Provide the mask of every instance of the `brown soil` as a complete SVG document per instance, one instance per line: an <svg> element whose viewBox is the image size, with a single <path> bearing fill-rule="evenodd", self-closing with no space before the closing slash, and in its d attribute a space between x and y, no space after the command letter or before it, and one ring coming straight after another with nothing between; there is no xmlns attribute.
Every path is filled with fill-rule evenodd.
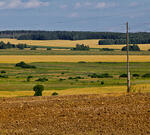
<svg viewBox="0 0 150 135"><path fill-rule="evenodd" d="M13 135L133 135L146 135L150 134L150 92L145 94L134 94L118 96L111 96L89 95L72 96L44 97L35 97L13 98L4 98L0 99L0 135L6 135L4 134Z"/></svg>

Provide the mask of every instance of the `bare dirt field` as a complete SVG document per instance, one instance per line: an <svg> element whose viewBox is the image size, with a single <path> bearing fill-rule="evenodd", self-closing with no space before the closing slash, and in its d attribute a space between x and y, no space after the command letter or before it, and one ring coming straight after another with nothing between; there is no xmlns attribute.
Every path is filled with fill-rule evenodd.
<svg viewBox="0 0 150 135"><path fill-rule="evenodd" d="M0 135L133 135L146 135L150 134L150 93L146 93L144 94L117 95L85 95L67 96L45 97L31 97L9 98L0 98Z"/></svg>

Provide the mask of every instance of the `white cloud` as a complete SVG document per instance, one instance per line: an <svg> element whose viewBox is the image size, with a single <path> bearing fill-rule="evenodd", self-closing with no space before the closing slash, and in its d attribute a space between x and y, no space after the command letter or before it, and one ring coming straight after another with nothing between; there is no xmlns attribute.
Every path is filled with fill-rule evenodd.
<svg viewBox="0 0 150 135"><path fill-rule="evenodd" d="M0 4L0 8L4 6L5 4L6 3L1 1Z"/></svg>
<svg viewBox="0 0 150 135"><path fill-rule="evenodd" d="M29 0L25 2L24 2L21 0L8 0L4 2L0 2L0 9L9 9L24 8L35 8L43 6L48 6L49 4L49 2L43 2L39 0Z"/></svg>
<svg viewBox="0 0 150 135"><path fill-rule="evenodd" d="M80 8L81 7L81 3L79 2L78 1L75 5L75 8Z"/></svg>
<svg viewBox="0 0 150 135"><path fill-rule="evenodd" d="M87 2L86 1L85 6L91 6L93 4L89 2Z"/></svg>
<svg viewBox="0 0 150 135"><path fill-rule="evenodd" d="M78 17L79 16L78 13L74 12L75 13L72 13L68 16L73 18L75 17Z"/></svg>
<svg viewBox="0 0 150 135"><path fill-rule="evenodd" d="M34 8L42 6L48 6L50 4L47 2L42 2L38 0L31 0L27 2L26 2L24 6L26 8Z"/></svg>
<svg viewBox="0 0 150 135"><path fill-rule="evenodd" d="M101 8L99 9L103 8L107 8L116 7L118 5L116 3L112 3L111 1L111 3L105 2L99 2L98 4L97 2L96 8Z"/></svg>
<svg viewBox="0 0 150 135"><path fill-rule="evenodd" d="M135 7L139 5L138 4L137 2L133 2L132 3L131 2L129 6L131 7Z"/></svg>
<svg viewBox="0 0 150 135"><path fill-rule="evenodd" d="M108 5L104 2L101 2L97 3L96 9L97 8L104 8Z"/></svg>
<svg viewBox="0 0 150 135"><path fill-rule="evenodd" d="M64 4L65 5L60 5L61 10L62 9L66 9L68 6Z"/></svg>
<svg viewBox="0 0 150 135"><path fill-rule="evenodd" d="M17 8L22 5L22 2L19 0L12 0L11 3L10 1L6 7L9 8ZM6 2L5 6L7 4Z"/></svg>

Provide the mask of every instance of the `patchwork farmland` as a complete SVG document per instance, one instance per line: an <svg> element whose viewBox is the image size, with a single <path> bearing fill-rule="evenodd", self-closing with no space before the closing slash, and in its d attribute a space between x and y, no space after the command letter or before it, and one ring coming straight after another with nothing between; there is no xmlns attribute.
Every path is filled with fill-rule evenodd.
<svg viewBox="0 0 150 135"><path fill-rule="evenodd" d="M0 134L25 134L62 134L62 135L79 133L77 134L94 135L114 133L115 134L139 134L137 133L149 134L149 115L149 103L150 81L150 60L149 45L141 45L143 50L139 52L130 52L131 90L131 94L126 94L126 52L121 51L121 48L125 45L107 45L101 46L97 44L97 40L67 41L28 41L22 41L14 39L1 39L2 41L16 44L23 43L34 46L41 45L35 50L26 49L20 50L16 48L10 49L1 49L0 52L0 101L0 113L2 117L0 117ZM78 43L89 44L92 49L88 51L74 51L69 48L59 48L62 47L74 47ZM33 97L34 93L33 86L42 84L44 86L43 97ZM26 68L18 67L15 65L22 61L34 68ZM117 49L112 51L103 51L98 49L103 48ZM47 46L52 47L52 50L46 50ZM122 123L130 123L132 128L128 125ZM55 93L58 96L51 96ZM119 122L122 126L118 125ZM112 123L114 123L112 128Z"/></svg>

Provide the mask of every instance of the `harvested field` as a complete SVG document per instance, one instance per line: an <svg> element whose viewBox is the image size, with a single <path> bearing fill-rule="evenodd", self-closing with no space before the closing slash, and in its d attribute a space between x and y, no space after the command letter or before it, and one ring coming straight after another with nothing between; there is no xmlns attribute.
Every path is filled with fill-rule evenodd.
<svg viewBox="0 0 150 135"><path fill-rule="evenodd" d="M75 96L41 97L33 97L11 98L0 98L0 134L17 135L64 135L113 135L111 134L120 135L137 135L141 134L146 135L150 134L150 93L143 94L134 94L117 96L113 95L81 95Z"/></svg>
<svg viewBox="0 0 150 135"><path fill-rule="evenodd" d="M0 55L0 63L16 63L22 61L29 63L34 62L78 62L82 61L89 62L126 62L126 56L122 55L90 55L7 55ZM137 55L133 55L131 56L130 57L130 62L150 62L150 55L141 56Z"/></svg>
<svg viewBox="0 0 150 135"><path fill-rule="evenodd" d="M88 45L92 48L100 48L99 44L98 46L98 41L100 40L94 40L96 39L92 40L78 40L74 41L68 40L25 40L9 39L0 39L0 41L2 41L6 43L9 42L15 44L23 43L25 44L38 46L42 46L57 47L75 47L77 43L78 44L83 44Z"/></svg>
<svg viewBox="0 0 150 135"><path fill-rule="evenodd" d="M83 44L91 46L89 47L92 48L107 48L118 49L122 49L122 47L126 46L124 45L98 45L98 43L99 39L83 40L78 40L74 41L68 40L43 40L45 41L41 40L21 40L13 39L9 39L5 38L7 39L0 39L0 41L2 41L6 43L9 42L13 44L17 44L21 43L36 46L42 46L57 47L75 47L77 43L78 44ZM139 44L140 49L142 50L146 50L150 49L150 44Z"/></svg>

